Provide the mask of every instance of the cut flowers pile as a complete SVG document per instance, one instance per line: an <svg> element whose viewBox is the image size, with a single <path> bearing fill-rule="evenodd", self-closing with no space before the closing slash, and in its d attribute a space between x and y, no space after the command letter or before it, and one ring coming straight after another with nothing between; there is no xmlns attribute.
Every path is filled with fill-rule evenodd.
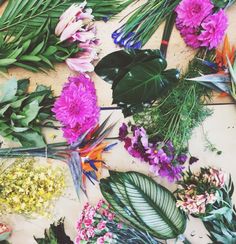
<svg viewBox="0 0 236 244"><path fill-rule="evenodd" d="M41 238L34 236L35 242L41 243L117 243L158 244L170 239L190 243L184 234L190 215L202 221L213 243L236 243L236 215L232 197L234 190L231 176L214 167L202 167L195 174L190 167L200 159L191 155L187 147L194 128L200 125L211 112L203 103L212 96L212 89L236 98L236 61L235 48L230 46L227 35L221 50L219 46L223 41L229 23L226 11L234 2L233 0L200 0L148 1L132 11L122 25L111 34L115 44L125 48L109 54L101 59L95 67L93 61L98 60L101 42L98 38L95 20L107 21L134 1L128 0L103 1L93 0L86 2L67 0L63 1L51 0L44 1L8 0L0 20L0 73L5 75L9 68L18 67L35 72L46 72L59 62L65 62L71 70L79 73L69 77L63 86L60 94L57 98L50 87L39 85L33 91L29 91L30 79L11 79L0 84L0 135L7 141L18 143L18 147L8 148L0 147L0 157L5 159L0 163L0 215L20 214L28 218L43 216L51 216L55 204L63 196L68 185L64 168L69 170L78 199L83 192L87 198L86 179L93 183L98 182L104 200L100 200L95 206L86 203L75 226L77 233L73 241L66 233L63 217L49 226ZM167 179L166 183L175 183L177 189L172 192L148 176L134 171L124 172L112 171L102 155L110 150L117 144L122 144L129 155L138 161L148 165L152 176ZM112 114L100 123L100 115L103 108L99 106L94 82L88 73L93 71L105 81L111 84L113 101L132 122L121 123L117 138L108 138L117 123L109 123ZM166 53L174 24L188 46L199 50L183 75L177 68L169 68ZM141 49L163 21L166 21L160 49ZM65 141L50 143L44 128L49 128L62 133ZM6 242L12 233L12 228L6 222L0 223L0 242ZM61 168L56 162L39 165L38 157L62 161L65 164ZM101 177L103 167L109 170L109 175L106 179ZM17 158L13 162L9 158Z"/></svg>

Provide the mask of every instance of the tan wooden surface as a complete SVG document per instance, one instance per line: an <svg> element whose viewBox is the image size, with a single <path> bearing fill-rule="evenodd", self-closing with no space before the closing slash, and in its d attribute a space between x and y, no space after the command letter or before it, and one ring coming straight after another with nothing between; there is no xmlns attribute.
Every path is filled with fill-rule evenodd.
<svg viewBox="0 0 236 244"><path fill-rule="evenodd" d="M201 160L193 167L197 168L203 165L213 165L231 173L236 184L235 144L236 132L236 114L235 105L213 105L214 114L205 121L202 126L196 129L189 144L191 154L198 157ZM43 231L49 224L63 216L66 216L66 230L73 239L76 236L75 225L85 202L96 203L101 197L101 195L98 184L92 185L89 181L87 185L88 195L88 200L81 192L81 198L78 200L74 190L70 174L66 166L57 161L42 159L37 159L41 162L47 163L50 162L60 165L67 171L68 187L65 193L56 204L55 210L52 217L48 219L40 217L36 219L28 219L21 216L14 215L8 216L0 216L0 221L5 221L13 226L14 232L10 240L14 244L34 244L33 235L39 237L43 236ZM60 94L63 83L67 81L67 77L74 74L67 68L65 64L56 65L55 71L51 71L47 74L39 73L32 73L19 68L10 69L7 78L13 77L22 78L28 77L31 81L31 85L30 89L34 89L37 84L44 84L52 87L56 95ZM148 166L143 164L129 156L120 142L112 151L104 156L109 167L120 171L135 170L148 174L153 177L148 170ZM194 53L190 48L186 47L178 32L174 30L170 43L169 50L167 58L169 67L177 67L184 70L189 60L193 57ZM98 34L102 41L100 57L118 49L113 43L111 39L111 34L119 25L118 21L136 6L130 6L114 20L107 23L97 22ZM206 236L206 232L201 222L195 219L191 218L186 231L186 235L193 244L207 244L209 240ZM95 83L100 106L111 106L112 96L112 92L109 85L94 74L91 74ZM228 9L229 23L228 33L231 42L236 44L236 33L235 29L236 17L236 5ZM205 149L205 142L203 134L203 130L207 133L208 137L223 153L219 156ZM154 49L159 47L163 29L163 24L148 43L145 47ZM121 122L124 120L121 112L117 110L112 112L112 120ZM52 140L53 130L49 130L45 133L49 141L60 141L63 137L58 132L56 139ZM228 98L219 98L217 94L214 99L214 103L218 103L231 102ZM175 189L174 185L167 184L165 180L155 177L155 179L170 189ZM111 111L102 112L101 120L107 116ZM4 140L4 146L11 146L10 142ZM113 132L113 136L117 135L118 126ZM104 168L103 175L105 176L109 173ZM0 76L0 83L7 79ZM234 196L234 202L236 202L235 194ZM145 1L140 1L140 4ZM167 242L172 244L172 241Z"/></svg>

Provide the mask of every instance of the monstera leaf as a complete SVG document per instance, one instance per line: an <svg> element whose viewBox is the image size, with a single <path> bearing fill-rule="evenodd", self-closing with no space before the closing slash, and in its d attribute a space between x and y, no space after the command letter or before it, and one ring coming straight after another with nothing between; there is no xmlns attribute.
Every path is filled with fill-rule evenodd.
<svg viewBox="0 0 236 244"><path fill-rule="evenodd" d="M177 81L179 76L179 71L175 69L165 70L167 66L167 62L162 56L160 50L122 50L110 54L103 58L98 64L95 69L95 72L104 80L112 84L113 94L113 103L140 104L153 101L157 99L165 93L171 87L173 83Z"/></svg>
<svg viewBox="0 0 236 244"><path fill-rule="evenodd" d="M162 186L158 184L150 178L140 173L134 172L127 172L125 173L110 171L110 177L101 180L100 185L101 190L104 197L117 213L118 214L129 222L134 226L150 233L154 236L161 239L169 239L174 238L183 233L186 227L186 220L185 216L176 206L176 201L172 193Z"/></svg>

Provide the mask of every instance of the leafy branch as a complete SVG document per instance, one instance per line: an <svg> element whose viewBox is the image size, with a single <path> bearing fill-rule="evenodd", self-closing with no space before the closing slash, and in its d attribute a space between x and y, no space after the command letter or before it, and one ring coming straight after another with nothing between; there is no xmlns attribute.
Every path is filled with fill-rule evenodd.
<svg viewBox="0 0 236 244"><path fill-rule="evenodd" d="M0 86L1 95L0 102L0 135L11 140L21 143L24 146L45 146L45 141L41 133L41 128L47 125L47 121L51 126L53 118L51 108L54 102L54 97L52 96L52 92L50 88L40 85L36 89L33 93L27 93L29 83L28 79L17 80L13 78L6 83Z"/></svg>

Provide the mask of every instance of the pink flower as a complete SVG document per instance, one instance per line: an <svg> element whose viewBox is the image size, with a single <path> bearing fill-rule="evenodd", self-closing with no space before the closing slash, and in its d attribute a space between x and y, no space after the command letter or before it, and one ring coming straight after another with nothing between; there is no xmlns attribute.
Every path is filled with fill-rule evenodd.
<svg viewBox="0 0 236 244"><path fill-rule="evenodd" d="M74 4L69 8L61 15L60 20L56 27L55 32L57 36L61 35L60 37L60 41L64 41L70 38L78 31L84 29L81 27L85 27L87 26L91 23L93 19L92 10L90 9L84 10L86 3L87 5L86 1L80 5Z"/></svg>
<svg viewBox="0 0 236 244"><path fill-rule="evenodd" d="M104 244L105 242L105 241L104 237L99 237L97 240L97 244Z"/></svg>
<svg viewBox="0 0 236 244"><path fill-rule="evenodd" d="M66 59L66 62L68 66L71 70L84 73L85 72L92 72L94 69L94 67L91 62L94 60L98 59L98 45L100 45L101 44L97 41L99 40L92 41L88 41L88 40L84 43L80 43L79 46L82 50L73 58L70 58Z"/></svg>
<svg viewBox="0 0 236 244"><path fill-rule="evenodd" d="M106 221L100 221L97 226L98 230L104 230L106 227Z"/></svg>
<svg viewBox="0 0 236 244"><path fill-rule="evenodd" d="M182 35L184 40L187 45L195 49L200 47L201 45L201 43L198 38L198 30L197 28L187 27L183 27L180 31L181 35Z"/></svg>
<svg viewBox="0 0 236 244"><path fill-rule="evenodd" d="M228 20L224 10L220 10L220 11L206 18L203 22L201 26L202 26L203 30L202 29L200 36L199 34L198 40L201 41L201 46L208 47L211 49L217 47L221 41L222 41L226 30L228 25Z"/></svg>
<svg viewBox="0 0 236 244"><path fill-rule="evenodd" d="M89 238L93 238L95 236L95 232L93 227L89 227L91 228L88 228L86 233L88 237Z"/></svg>
<svg viewBox="0 0 236 244"><path fill-rule="evenodd" d="M91 63L92 59L88 57L81 57L77 58L70 58L66 59L66 63L70 69L74 71L83 73L88 72L92 72L94 70L94 66Z"/></svg>
<svg viewBox="0 0 236 244"><path fill-rule="evenodd" d="M93 82L91 80L86 74L81 74L77 77L70 77L69 82L65 84L60 97L56 101L52 110L55 114L56 119L62 123L64 127L64 135L69 143L75 142L78 138L80 136L88 130L94 128L98 122L100 109L97 105L97 100L96 93Z"/></svg>
<svg viewBox="0 0 236 244"><path fill-rule="evenodd" d="M178 20L182 22L182 24L188 27L194 28L200 25L204 18L211 14L214 6L211 2L210 0L182 0L175 10L176 11Z"/></svg>
<svg viewBox="0 0 236 244"><path fill-rule="evenodd" d="M118 223L117 226L118 229L122 229L123 228L123 224L122 223Z"/></svg>
<svg viewBox="0 0 236 244"><path fill-rule="evenodd" d="M112 239L113 236L111 232L107 232L108 233L105 233L104 238L106 241L110 241L108 240Z"/></svg>
<svg viewBox="0 0 236 244"><path fill-rule="evenodd" d="M68 24L73 23L76 19L76 15L79 13L81 13L86 4L85 2L79 5L75 4L73 4L61 15L60 20L57 25L55 29L55 34L58 36L62 33Z"/></svg>
<svg viewBox="0 0 236 244"><path fill-rule="evenodd" d="M60 41L62 42L72 37L76 32L82 28L83 24L82 20L81 20L74 22L67 26L63 31L60 37Z"/></svg>

